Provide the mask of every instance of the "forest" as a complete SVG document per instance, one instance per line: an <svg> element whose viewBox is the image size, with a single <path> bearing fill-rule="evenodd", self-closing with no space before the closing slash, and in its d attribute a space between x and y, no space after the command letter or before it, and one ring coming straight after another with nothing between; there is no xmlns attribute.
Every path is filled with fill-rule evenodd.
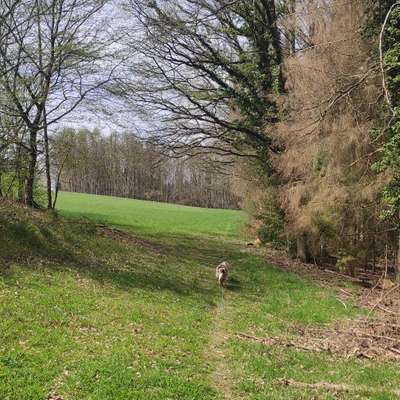
<svg viewBox="0 0 400 400"><path fill-rule="evenodd" d="M58 173L54 184L56 188L67 191L85 193L97 194L173 203L204 207L225 209L229 208L238 209L240 205L240 199L233 189L234 180L226 167L222 168L214 163L215 157L207 155L193 159L168 158L159 151L154 145L144 143L129 133L112 133L105 137L98 129L93 131L82 129L77 132L70 128L58 132L53 138L53 147L54 151L52 159Z"/></svg>

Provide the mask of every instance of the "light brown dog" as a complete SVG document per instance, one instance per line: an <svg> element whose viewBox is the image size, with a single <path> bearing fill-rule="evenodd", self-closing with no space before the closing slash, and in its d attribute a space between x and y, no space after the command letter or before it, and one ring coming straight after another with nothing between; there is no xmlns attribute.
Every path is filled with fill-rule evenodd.
<svg viewBox="0 0 400 400"><path fill-rule="evenodd" d="M218 282L221 287L223 287L226 282L228 278L228 274L229 272L230 266L228 262L225 261L221 263L216 267L216 277Z"/></svg>

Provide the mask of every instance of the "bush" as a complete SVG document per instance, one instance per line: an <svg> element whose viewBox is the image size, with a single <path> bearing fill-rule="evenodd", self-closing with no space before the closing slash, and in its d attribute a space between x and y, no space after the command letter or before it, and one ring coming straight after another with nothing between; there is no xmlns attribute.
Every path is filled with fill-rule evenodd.
<svg viewBox="0 0 400 400"><path fill-rule="evenodd" d="M264 243L270 243L276 246L282 246L284 243L283 236L284 226L284 222L283 213L276 207L274 203L267 203L262 211L258 216L258 219L262 222L262 226L258 229L257 233L260 240Z"/></svg>
<svg viewBox="0 0 400 400"><path fill-rule="evenodd" d="M8 172L6 173L2 173L0 181L0 193L4 196L8 198L13 200L22 201L23 199L25 188L24 183L19 180L14 172ZM37 177L34 187L34 199L36 203L40 206L45 206L47 201L47 196L46 191L42 184L39 181L39 177Z"/></svg>
<svg viewBox="0 0 400 400"><path fill-rule="evenodd" d="M337 260L336 266L339 271L343 273L346 273L352 276L355 276L355 270L357 263L357 259L354 257L350 255L344 255Z"/></svg>

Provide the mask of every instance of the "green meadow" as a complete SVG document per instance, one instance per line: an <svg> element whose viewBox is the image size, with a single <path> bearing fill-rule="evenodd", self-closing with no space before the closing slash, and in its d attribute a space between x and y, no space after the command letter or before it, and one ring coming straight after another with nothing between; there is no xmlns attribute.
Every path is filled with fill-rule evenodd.
<svg viewBox="0 0 400 400"><path fill-rule="evenodd" d="M324 325L356 316L363 312L349 303L344 307L336 298L335 291L292 273L284 272L265 262L262 251L247 248L245 233L246 215L240 211L204 209L101 196L61 193L57 213L32 212L8 204L0 205L0 400L40 400L58 398L65 400L187 400L342 399L395 399L392 394L400 381L400 370L397 364L361 359L343 359L329 353L312 353L281 346L270 346L238 338L239 333L260 337L283 335L298 328ZM304 383L327 382L353 385L365 389L354 392L327 393L321 390L282 386L280 379L291 379ZM232 264L231 278L228 287L222 291L216 284L214 277L215 266L224 259ZM118 229L104 229L100 224Z"/></svg>
<svg viewBox="0 0 400 400"><path fill-rule="evenodd" d="M200 235L239 238L246 218L245 212L230 210L209 209L154 202L97 195L66 193L61 193L57 207L63 215L74 218L79 217L86 217L94 221L124 228L133 232L154 235L160 234L193 236Z"/></svg>

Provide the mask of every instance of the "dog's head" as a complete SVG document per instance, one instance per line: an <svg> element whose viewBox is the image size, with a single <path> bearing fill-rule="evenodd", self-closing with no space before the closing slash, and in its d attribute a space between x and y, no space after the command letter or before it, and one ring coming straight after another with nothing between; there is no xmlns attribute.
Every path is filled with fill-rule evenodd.
<svg viewBox="0 0 400 400"><path fill-rule="evenodd" d="M218 270L220 273L225 274L228 272L226 268L224 267L220 267Z"/></svg>

